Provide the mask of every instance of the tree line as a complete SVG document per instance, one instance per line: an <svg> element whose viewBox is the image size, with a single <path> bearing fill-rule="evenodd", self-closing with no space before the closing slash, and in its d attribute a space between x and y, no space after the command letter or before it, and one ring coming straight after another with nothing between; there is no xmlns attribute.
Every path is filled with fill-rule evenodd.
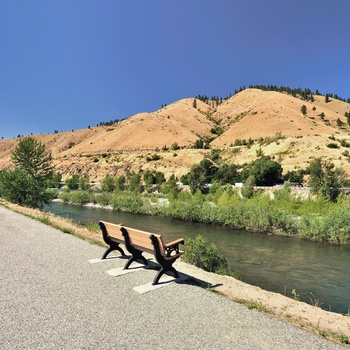
<svg viewBox="0 0 350 350"><path fill-rule="evenodd" d="M303 100L309 101L313 102L314 100L313 95L323 96L322 92L321 94L318 89L313 93L309 88L305 88L303 89L299 87L297 88L293 88L282 86L279 87L275 85L250 85L249 88L254 88L259 89L265 91L272 91L284 93L291 95L294 97L300 96ZM330 98L332 98L345 102L350 103L350 98L346 99L345 98L341 98L339 95L331 93L327 93L324 95L325 97L325 101L327 104L330 100Z"/></svg>
<svg viewBox="0 0 350 350"><path fill-rule="evenodd" d="M238 182L245 183L244 192L247 197L252 197L254 190L254 186L271 186L287 182L299 184L303 184L305 175L308 175L308 183L313 193L320 195L329 200L335 202L339 196L341 187L347 182L344 170L335 168L334 163L318 158L314 159L305 170L289 171L283 175L283 169L280 163L261 153L257 154L257 159L249 164L242 165L228 164L222 161L220 155L221 149L212 149L211 156L192 166L189 172L180 179L183 184L189 186L192 194L199 192L203 194L208 193L209 186L219 186L232 185ZM52 156L41 142L31 137L21 139L11 156L13 165L0 171L0 196L11 202L32 207L41 208L52 200L47 188L61 186L62 175L55 173L52 163ZM177 179L172 175L167 181L164 173L157 171L141 170L137 173L127 173L114 178L108 175L102 181L101 189L106 192L121 191L126 190L139 193L157 191L167 194L174 193L178 190ZM81 176L75 175L65 181L67 190L90 190L90 183L89 174Z"/></svg>

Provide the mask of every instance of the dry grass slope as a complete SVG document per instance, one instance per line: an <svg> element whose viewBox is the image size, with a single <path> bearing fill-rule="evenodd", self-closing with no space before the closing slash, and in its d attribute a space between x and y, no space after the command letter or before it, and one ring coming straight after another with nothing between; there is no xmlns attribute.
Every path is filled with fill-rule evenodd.
<svg viewBox="0 0 350 350"><path fill-rule="evenodd" d="M306 167L313 157L324 157L333 161L337 167L342 167L350 174L350 158L345 147L341 146L340 141L344 140L350 142L349 129L344 113L350 111L350 104L332 99L327 105L323 96L315 96L315 102L305 101L282 93L252 89L247 89L235 95L218 106L197 100L197 109L193 105L193 98L182 99L154 112L137 114L112 126L104 126L46 135L34 135L52 152L57 171L61 172L65 179L73 174L89 173L91 180L101 180L107 173L114 176L129 171L144 169L163 171L167 177L173 174L180 176L188 171L191 166L210 154L210 150L197 150L192 148L197 139L212 140L209 147L222 149L223 158L229 163L242 164L256 159L256 152L261 148L265 155L269 155L281 163L284 171L293 170ZM19 139L12 140L0 140L0 169L10 165L10 156ZM249 148L245 146L232 147L236 139L252 139L255 143ZM155 153L161 157L158 161L148 161ZM339 148L327 148L330 142L338 143ZM306 105L307 111L306 116L301 113L301 105ZM174 143L181 147L178 151L170 149ZM214 129L220 129L222 134L213 133ZM270 140L260 145L258 140ZM338 119L344 124L339 127ZM335 141L328 138L333 137Z"/></svg>

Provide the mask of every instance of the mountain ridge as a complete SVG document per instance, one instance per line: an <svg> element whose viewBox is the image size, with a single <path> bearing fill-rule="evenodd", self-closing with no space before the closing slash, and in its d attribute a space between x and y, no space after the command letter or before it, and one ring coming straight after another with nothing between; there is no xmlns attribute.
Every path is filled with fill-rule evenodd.
<svg viewBox="0 0 350 350"><path fill-rule="evenodd" d="M244 164L256 160L258 151L270 156L281 164L285 172L305 168L312 158L319 156L333 161L337 167L342 167L350 176L350 166L347 146L350 141L350 130L345 113L350 113L350 103L331 98L327 104L324 96L316 95L309 101L280 92L248 88L221 102L213 101L204 102L195 98L184 98L153 112L142 112L109 126L101 126L74 131L32 136L43 142L52 153L57 172L63 173L63 179L75 174L81 175L87 172L92 180L99 181L107 175L116 176L128 172L137 172L142 169L161 171L168 177L172 174L178 177L188 172L192 165L196 164L202 159L210 156L211 149L220 147L222 159L229 163ZM0 170L10 164L10 156L19 139L12 140L0 140ZM209 148L199 149L193 148L199 140ZM333 142L333 148L326 147Z"/></svg>

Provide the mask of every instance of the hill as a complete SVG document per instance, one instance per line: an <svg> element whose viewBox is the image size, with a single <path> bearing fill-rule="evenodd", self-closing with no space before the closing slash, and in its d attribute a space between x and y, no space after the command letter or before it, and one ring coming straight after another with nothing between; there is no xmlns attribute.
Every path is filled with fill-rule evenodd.
<svg viewBox="0 0 350 350"><path fill-rule="evenodd" d="M119 175L127 171L152 170L163 171L167 178L172 174L178 177L188 172L191 166L210 154L212 148L221 148L221 158L228 163L242 164L253 161L259 152L269 155L281 163L284 171L306 168L311 159L315 157L322 157L332 160L337 167L342 167L350 176L350 145L349 126L345 117L345 112L350 112L350 104L333 98L326 104L324 96L315 95L313 102L279 92L251 88L242 91L221 103L210 101L205 102L188 98L173 103L154 112L137 114L111 126L104 126L46 135L33 135L38 139L52 152L56 169L65 179L74 174L89 173L91 181L99 181L108 174L114 176ZM0 140L0 169L10 165L10 155L19 140ZM195 149L193 145L201 139L210 149ZM306 109L303 114L300 108L304 105Z"/></svg>

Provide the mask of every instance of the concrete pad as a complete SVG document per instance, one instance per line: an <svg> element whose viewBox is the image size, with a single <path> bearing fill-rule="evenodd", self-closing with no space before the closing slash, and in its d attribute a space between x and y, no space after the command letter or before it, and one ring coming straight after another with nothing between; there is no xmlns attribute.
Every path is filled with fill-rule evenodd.
<svg viewBox="0 0 350 350"><path fill-rule="evenodd" d="M93 264L103 262L109 261L111 260L123 258L122 256L115 256L111 257L107 257L106 259L97 258L88 260L89 263Z"/></svg>
<svg viewBox="0 0 350 350"><path fill-rule="evenodd" d="M160 282L156 285L152 285L152 282L147 283L147 284L134 287L133 290L134 290L140 294L143 294L147 292L153 291L153 290L167 286L171 284L171 282L179 282L184 281L188 278L186 276L182 275L178 278L166 275L163 275L160 280Z"/></svg>
<svg viewBox="0 0 350 350"><path fill-rule="evenodd" d="M93 264L101 262L103 262L107 259L95 258L97 259L91 259L87 261L92 264Z"/></svg>
<svg viewBox="0 0 350 350"><path fill-rule="evenodd" d="M118 276L128 274L137 271L142 271L143 269L143 264L141 269L141 267L125 269L122 267L116 268L106 271L106 273L110 275L115 277Z"/></svg>

